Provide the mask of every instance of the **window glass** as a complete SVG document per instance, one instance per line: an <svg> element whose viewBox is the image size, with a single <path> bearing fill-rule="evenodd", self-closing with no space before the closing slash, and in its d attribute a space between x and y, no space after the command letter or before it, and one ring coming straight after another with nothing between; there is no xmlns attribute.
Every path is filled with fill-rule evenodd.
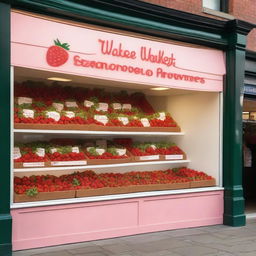
<svg viewBox="0 0 256 256"><path fill-rule="evenodd" d="M221 0L203 0L203 7L218 11L221 11Z"/></svg>

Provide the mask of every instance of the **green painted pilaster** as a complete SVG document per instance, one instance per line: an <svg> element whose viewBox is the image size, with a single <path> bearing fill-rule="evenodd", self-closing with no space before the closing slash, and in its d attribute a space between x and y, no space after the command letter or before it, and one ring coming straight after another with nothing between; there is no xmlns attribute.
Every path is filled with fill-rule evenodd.
<svg viewBox="0 0 256 256"><path fill-rule="evenodd" d="M12 221L10 213L10 5L2 3L0 3L0 100L1 104L0 113L0 181L0 256L7 256L12 255Z"/></svg>
<svg viewBox="0 0 256 256"><path fill-rule="evenodd" d="M242 183L242 114L243 92L244 74L245 56L246 36L235 31L235 30L229 34L229 46L226 54L227 70L226 83L224 87L224 115L223 120L224 124L223 139L223 170L224 174L223 178L225 191L224 194L224 224L232 226L241 226L245 225L244 203Z"/></svg>

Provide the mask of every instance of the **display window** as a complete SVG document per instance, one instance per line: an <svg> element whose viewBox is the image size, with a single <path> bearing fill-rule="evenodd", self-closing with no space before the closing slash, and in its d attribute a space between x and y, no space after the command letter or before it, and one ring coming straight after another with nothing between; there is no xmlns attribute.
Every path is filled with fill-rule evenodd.
<svg viewBox="0 0 256 256"><path fill-rule="evenodd" d="M13 12L12 17L12 121L12 205L13 211L29 207L52 206L91 202L103 202L107 200L153 196L181 194L222 190L222 99L223 77L225 73L224 56L222 51L165 41L154 38L146 38L133 34L126 35L120 31L107 31L103 28L53 21ZM215 204L219 205L220 217L223 203L218 194ZM23 244L16 247L25 248Z"/></svg>

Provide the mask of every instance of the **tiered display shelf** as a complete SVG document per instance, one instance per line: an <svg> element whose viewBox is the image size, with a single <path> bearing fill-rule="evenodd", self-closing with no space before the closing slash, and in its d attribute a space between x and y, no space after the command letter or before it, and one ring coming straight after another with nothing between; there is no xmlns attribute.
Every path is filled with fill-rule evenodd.
<svg viewBox="0 0 256 256"><path fill-rule="evenodd" d="M144 132L151 133L171 133L180 132L180 128L178 127L125 127L106 126L92 125L82 125L70 124L64 125L54 124L24 124L20 123L14 125L15 130L16 129L28 129L35 130L33 129L46 130L69 130L69 131L73 130L78 131L90 131L97 132L95 131L110 132L120 132L135 133L139 133L143 134Z"/></svg>
<svg viewBox="0 0 256 256"><path fill-rule="evenodd" d="M21 108L16 97L15 102L16 105L15 116L18 121L13 124L14 141L19 140L26 142L32 142L36 140L47 140L55 138L68 138L98 140L96 139L132 138L136 141L141 142L154 141L151 143L164 142L169 142L170 137L179 147L180 142L186 141L185 134L173 118L167 113L169 119L171 120L170 127L151 126L145 127L142 121L142 118L159 122L160 119L153 114L144 114L133 117L127 114L126 117L130 120L140 120L144 127L140 124L139 126L133 127L113 125L113 123L109 125L95 124L74 124L69 120L64 124L59 124L58 121L49 120L46 116L47 111L52 111L56 114L57 110L53 110L46 102L35 101L37 105L33 104L33 109L35 116L42 116L42 123L25 123L24 116L21 118L24 107ZM190 155L195 153L190 149L194 148L186 142L181 145L182 150L185 144L186 150L175 157L159 154L159 158L148 153L144 155L131 155L127 158L119 159L91 159L86 155L83 164L74 164L70 163L53 166L52 162L48 160L41 166L25 165L21 162L15 162L13 165L13 177L35 177L36 180L41 175L52 176L70 175L75 172L81 173L86 170L93 170L97 173L118 173L122 174L127 172L142 171L140 172L159 170L163 171L190 165ZM156 184L152 183L114 187L103 187L80 189L74 187L70 190L40 192L36 191L32 196L25 193L18 194L14 192L13 197L13 206L20 207L47 205L54 205L53 202L64 203L86 202L94 199L97 201L101 199L127 198L140 195L155 195L170 194L183 191L193 192L204 187L211 189L216 185L216 180L208 175L206 180L188 180L178 183L161 184L161 182ZM161 102L161 97L153 98L154 106L161 111L176 109L167 105L167 97ZM92 112L88 112L89 117L85 114L88 109L83 109L83 101L79 101L78 105L83 114L82 120L86 123L93 116ZM198 139L203 134L199 123L188 118L188 122L196 124L200 129L192 131ZM188 117L195 116L195 111L191 105L192 113L187 114ZM32 105L25 103L25 109ZM198 159L199 153L195 151L197 156L193 158ZM58 112L62 117L65 112ZM203 152L198 145L194 145L200 149L202 155ZM188 137L193 140L193 134ZM189 126L185 123L185 130ZM27 99L22 98L21 100L31 101ZM110 112L109 119L113 118ZM131 153L130 152L126 146L127 153ZM42 105L45 110L40 110ZM62 101L64 108L66 103ZM176 108L182 110L182 106ZM187 155L187 149L191 150ZM67 110L70 110L77 111L72 108ZM140 105L135 105L138 109ZM115 116L113 120L118 119ZM165 101L165 105L161 104ZM101 111L101 115L105 114Z"/></svg>
<svg viewBox="0 0 256 256"><path fill-rule="evenodd" d="M168 164L168 165L177 164L185 164L190 162L190 160L186 159L187 160L183 160L163 161L157 161L137 162L126 163L112 164L107 164L102 165L100 164L94 165L74 166L52 167L48 167L28 168L16 168L15 167L14 172L22 172L20 173L29 172L40 172L45 171L43 172L66 170L83 170L87 169L104 168L124 167L137 166L157 165Z"/></svg>
<svg viewBox="0 0 256 256"><path fill-rule="evenodd" d="M105 196L105 195L110 196L119 194L121 195L135 193L142 193L151 191L155 191L155 193L165 190L189 189L191 186L190 182L185 183L169 184L158 184L134 186L112 188L90 189L73 191L66 191L44 192L32 197L28 196L25 194L18 194L14 193L14 203L20 205L24 204L29 205L38 201L37 205L43 202L49 202L58 200L62 200L64 202L67 200L75 200L86 197ZM58 173L58 171L80 171L92 169L105 169L106 171L109 169L118 167L123 168L146 166L158 166L162 166L162 165L170 167L176 164L185 165L191 161L189 159L175 160L163 160L162 158L157 161L145 161L104 164L100 164L101 160L98 160L97 164L92 164L76 166L59 166L51 167L46 164L45 167L32 167L26 168L21 165L17 168L14 168L14 174L30 174L37 175L38 172L43 173ZM49 130L47 129L43 129L44 125L37 125L37 129L22 129L22 127L14 129L14 134L24 134L28 135L33 134L60 134L70 136L70 135L83 136L90 136L100 135L105 136L109 135L113 137L122 135L129 136L156 136L164 138L171 136L180 136L185 134L184 132L176 131L171 132L151 131L146 132L142 131L119 131L103 130L99 131L89 130L76 130L60 129L62 130L54 129ZM211 181L207 186L215 185ZM17 164L13 165L17 167Z"/></svg>
<svg viewBox="0 0 256 256"><path fill-rule="evenodd" d="M185 133L183 132L173 132L153 131L121 131L103 130L99 131L91 130L75 130L77 129L72 130L64 129L60 130L56 129L52 130L45 129L41 126L40 125L40 129L14 129L14 133L27 133L34 134L32 133L45 134L69 134L90 135L105 135L118 136L122 135L133 136L174 136L185 135Z"/></svg>

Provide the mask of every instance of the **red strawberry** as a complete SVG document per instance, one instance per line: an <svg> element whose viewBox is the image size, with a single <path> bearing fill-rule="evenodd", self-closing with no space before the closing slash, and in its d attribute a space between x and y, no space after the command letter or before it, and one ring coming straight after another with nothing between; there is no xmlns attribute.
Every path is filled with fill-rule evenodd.
<svg viewBox="0 0 256 256"><path fill-rule="evenodd" d="M48 48L47 54L46 57L47 62L50 66L57 67L62 65L66 63L68 59L69 56L67 50L69 50L69 46L70 47L67 43L61 44L61 43L58 39L53 41L56 44Z"/></svg>

